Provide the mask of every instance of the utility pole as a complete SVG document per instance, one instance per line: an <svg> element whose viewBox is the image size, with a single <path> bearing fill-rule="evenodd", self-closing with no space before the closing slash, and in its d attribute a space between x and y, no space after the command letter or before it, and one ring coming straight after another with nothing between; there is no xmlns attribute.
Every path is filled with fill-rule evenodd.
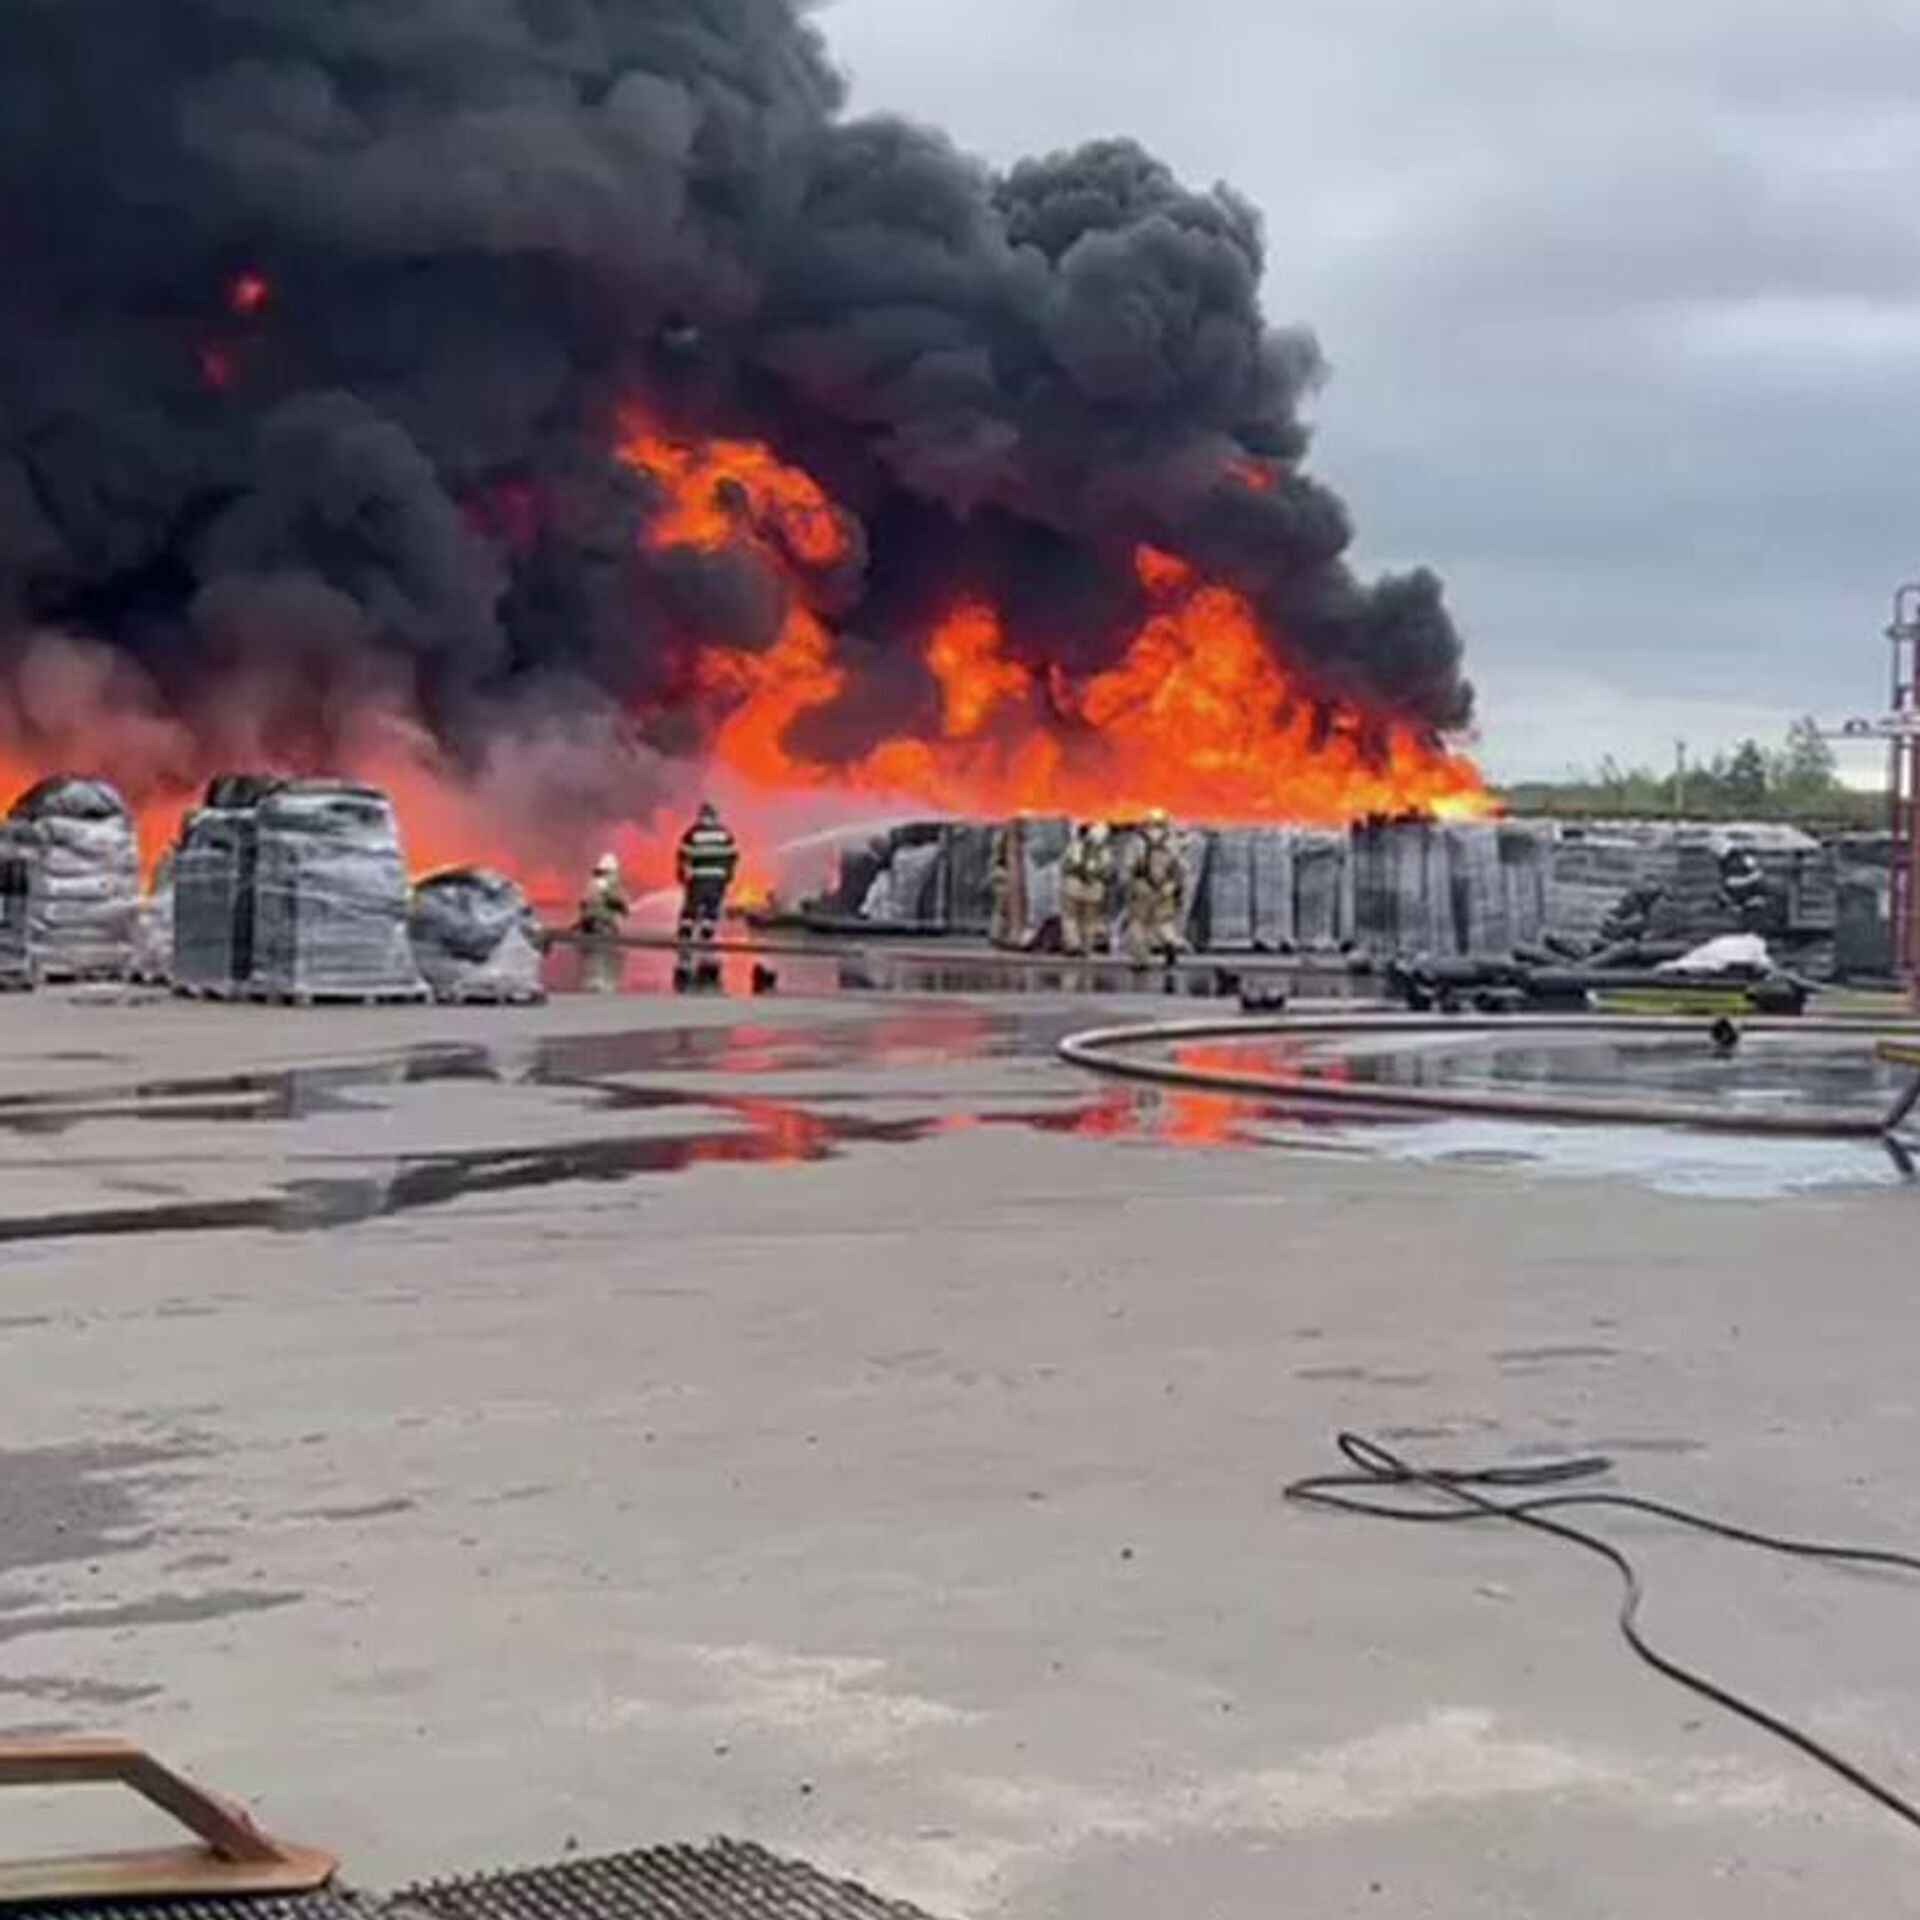
<svg viewBox="0 0 1920 1920"><path fill-rule="evenodd" d="M1673 786L1674 797L1673 810L1676 821L1683 819L1685 814L1687 768L1687 742L1683 739L1675 739L1675 768Z"/></svg>
<svg viewBox="0 0 1920 1920"><path fill-rule="evenodd" d="M1886 635L1892 650L1890 705L1882 716L1854 718L1837 729L1821 729L1823 738L1852 742L1879 740L1887 742L1890 756L1889 801L1892 844L1891 893L1895 972L1920 1010L1920 581L1900 588Z"/></svg>

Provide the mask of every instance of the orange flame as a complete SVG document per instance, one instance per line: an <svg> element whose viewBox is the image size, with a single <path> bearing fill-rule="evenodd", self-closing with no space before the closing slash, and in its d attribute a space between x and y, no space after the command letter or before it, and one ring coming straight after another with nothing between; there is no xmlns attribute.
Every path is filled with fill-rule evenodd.
<svg viewBox="0 0 1920 1920"><path fill-rule="evenodd" d="M645 537L651 547L755 545L787 573L789 604L776 644L759 654L712 646L698 651L692 679L722 713L711 745L714 762L763 792L826 788L922 804L939 811L992 815L1031 810L1117 818L1155 807L1200 820L1338 822L1374 815L1479 813L1489 805L1478 771L1406 720L1362 714L1314 699L1293 679L1243 594L1204 579L1185 558L1145 545L1135 557L1149 612L1114 666L1085 676L1036 668L1009 641L996 608L977 598L960 602L921 641L922 660L941 697L939 731L893 734L847 764L812 759L793 744L796 722L835 703L848 683L827 627L809 602L804 568L823 569L847 557L846 528L817 483L754 442L719 441L689 447L636 424L623 439L623 457L652 476L664 499ZM1274 484L1267 470L1248 462L1240 476L1250 487Z"/></svg>

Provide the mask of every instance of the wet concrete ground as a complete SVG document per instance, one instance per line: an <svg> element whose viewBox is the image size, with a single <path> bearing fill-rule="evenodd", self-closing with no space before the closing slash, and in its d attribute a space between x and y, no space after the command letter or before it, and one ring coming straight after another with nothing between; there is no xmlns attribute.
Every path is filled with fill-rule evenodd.
<svg viewBox="0 0 1920 1920"><path fill-rule="evenodd" d="M1093 1084L1051 1060L1059 1033L1130 1009L1040 988L1005 998L563 999L542 1010L276 1012L56 995L0 1003L0 1708L16 1727L127 1728L252 1799L272 1824L339 1848L365 1884L725 1830L799 1852L952 1915L1117 1920L1182 1915L1914 1911L1912 1841L1807 1766L1631 1666L1613 1638L1605 1574L1528 1538L1366 1527L1284 1507L1284 1480L1322 1466L1342 1425L1457 1461L1602 1446L1637 1486L1781 1529L1914 1545L1911 1190L1874 1151L1511 1128L1378 1125ZM1920 1592L1639 1532L1661 1638L1912 1785L1920 1695L1907 1653Z"/></svg>

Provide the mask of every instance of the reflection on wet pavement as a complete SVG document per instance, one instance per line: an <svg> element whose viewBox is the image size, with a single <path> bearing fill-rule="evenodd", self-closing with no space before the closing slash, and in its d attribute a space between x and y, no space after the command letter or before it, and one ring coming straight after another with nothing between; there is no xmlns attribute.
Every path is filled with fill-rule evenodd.
<svg viewBox="0 0 1920 1920"><path fill-rule="evenodd" d="M1911 1180L1911 1164L1857 1143L1707 1139L1648 1128L1566 1127L1480 1119L1361 1117L1314 1101L1314 1087L1349 1078L1387 1085L1638 1089L1733 1100L1883 1100L1887 1074L1858 1046L1753 1040L1731 1059L1688 1036L1621 1040L1479 1037L1391 1048L1304 1035L1179 1044L1172 1056L1189 1066L1286 1078L1298 1089L1287 1101L1101 1082L1062 1070L1057 1096L956 1094L892 1079L785 1099L743 1090L732 1082L859 1069L899 1071L1021 1059L1045 1062L1062 1034L1085 1024L1085 1008L924 1003L876 1018L655 1028L526 1037L500 1053L484 1045L440 1045L357 1063L154 1081L107 1091L0 1097L0 1131L35 1140L93 1122L256 1124L383 1110L383 1097L401 1089L454 1083L560 1092L604 1115L683 1115L671 1131L469 1147L326 1155L330 1171L234 1198L173 1198L0 1217L0 1243L182 1231L314 1232L438 1207L468 1197L528 1193L565 1182L616 1183L714 1165L818 1165L855 1147L914 1145L987 1129L1016 1129L1053 1137L1204 1149L1370 1154L1422 1162L1626 1178L1674 1192L1737 1195Z"/></svg>
<svg viewBox="0 0 1920 1920"><path fill-rule="evenodd" d="M882 1018L802 1025L755 1024L541 1037L514 1053L510 1067L485 1046L439 1046L369 1062L148 1082L121 1091L0 1097L0 1130L35 1139L59 1134L88 1121L262 1123L377 1109L381 1092L457 1081L584 1094L604 1114L681 1112L718 1121L671 1133L365 1156L379 1171L292 1179L265 1194L62 1210L0 1219L0 1243L182 1231L320 1231L430 1208L468 1197L526 1192L565 1182L613 1183L712 1165L811 1164L834 1158L851 1146L915 1144L981 1128L1021 1128L1052 1135L1218 1146L1255 1146L1258 1105L1217 1096L1088 1086L1074 1078L1057 1104L954 1109L951 1096L887 1086L870 1095L826 1092L802 1102L747 1095L717 1086L635 1084L619 1076L646 1074L756 1077L855 1067L907 1068L1050 1054L1055 1041L1080 1020L1065 1011L1004 1013L937 1005ZM902 1119L875 1119L854 1110L876 1098L930 1105L934 1113Z"/></svg>
<svg viewBox="0 0 1920 1920"><path fill-rule="evenodd" d="M697 992L744 1000L756 995L756 967L775 975L772 991L795 998L821 998L836 994L926 996L978 994L1093 998L1148 993L1177 999L1234 1000L1244 971L1230 963L1189 966L1169 977L1158 968L1137 968L1108 958L1093 962L1033 955L935 954L908 946L895 950L880 940L867 945L800 952L773 947L717 952L705 959L711 977ZM667 995L676 990L676 954L669 948L590 949L569 943L551 949L546 964L546 985L556 994ZM1349 1000L1367 989L1367 980L1342 961L1318 966L1302 961L1289 964L1279 976L1293 995Z"/></svg>

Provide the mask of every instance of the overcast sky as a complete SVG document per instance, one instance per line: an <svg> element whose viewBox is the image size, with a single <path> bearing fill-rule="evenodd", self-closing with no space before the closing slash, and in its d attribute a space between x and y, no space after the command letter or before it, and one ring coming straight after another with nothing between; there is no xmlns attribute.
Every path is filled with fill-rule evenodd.
<svg viewBox="0 0 1920 1920"><path fill-rule="evenodd" d="M836 0L822 13L859 105L932 121L995 162L1115 131L1135 134L1195 181L1232 180L1267 212L1270 313L1317 329L1336 372L1318 407L1317 466L1353 504L1364 565L1429 561L1447 577L1480 692L1484 757L1499 775L1554 774L1602 756L1667 763L1678 735L1704 753L1750 731L1772 739L1802 710L1839 718L1885 706L1884 628L1893 587L1920 565L1920 5L1910 0L1163 0Z"/></svg>

